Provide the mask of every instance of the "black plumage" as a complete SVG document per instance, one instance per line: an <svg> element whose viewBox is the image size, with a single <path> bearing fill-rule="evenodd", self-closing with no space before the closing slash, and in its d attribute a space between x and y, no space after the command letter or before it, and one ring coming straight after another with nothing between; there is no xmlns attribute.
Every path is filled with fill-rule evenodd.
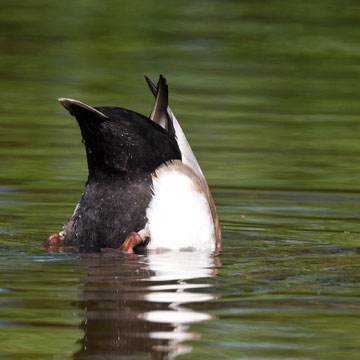
<svg viewBox="0 0 360 360"><path fill-rule="evenodd" d="M66 99L59 99L63 105L78 121L86 151L89 174L82 196L72 217L64 227L64 244L76 246L80 251L98 251L102 248L119 248L129 233L143 229L146 223L146 209L152 197L152 174L158 166L170 160L181 159L181 154L176 140L174 131L167 131L147 117L126 109L115 107L91 107L74 100ZM166 110L167 106L167 89L165 90L166 104L161 106Z"/></svg>

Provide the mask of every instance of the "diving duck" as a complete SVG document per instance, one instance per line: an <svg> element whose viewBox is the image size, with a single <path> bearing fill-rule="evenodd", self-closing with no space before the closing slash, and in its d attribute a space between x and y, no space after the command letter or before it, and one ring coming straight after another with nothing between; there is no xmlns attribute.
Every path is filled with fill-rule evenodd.
<svg viewBox="0 0 360 360"><path fill-rule="evenodd" d="M92 107L79 101L67 98L60 98L59 102L78 122L86 152L89 174L84 190L71 218L63 227L61 232L50 234L45 241L45 247L73 246L80 252L110 252L133 253L141 249L202 250L213 251L219 249L221 244L221 232L214 202L205 178L196 158L176 118L168 105L168 87L165 79L161 74L157 86L145 75L146 81L155 98L155 102L149 117L120 107Z"/></svg>

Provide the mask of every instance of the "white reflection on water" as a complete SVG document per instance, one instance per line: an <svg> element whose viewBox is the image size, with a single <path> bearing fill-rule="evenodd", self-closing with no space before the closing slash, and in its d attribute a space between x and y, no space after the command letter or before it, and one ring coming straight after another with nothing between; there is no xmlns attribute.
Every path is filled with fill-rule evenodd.
<svg viewBox="0 0 360 360"><path fill-rule="evenodd" d="M189 331L190 324L212 319L213 315L191 309L190 303L207 303L216 297L205 290L211 286L205 279L215 276L219 265L217 257L209 253L168 251L159 253L150 251L145 255L106 258L100 254L83 255L81 260L82 268L81 285L81 300L78 304L79 312L83 318L82 326L85 336L80 340L81 348L73 357L77 359L92 358L98 356L116 356L138 354L150 354L152 359L175 358L177 355L191 352L191 346L180 344L184 341L199 338L200 334Z"/></svg>
<svg viewBox="0 0 360 360"><path fill-rule="evenodd" d="M198 284L194 283L194 279L213 277L216 273L216 268L215 259L210 253L196 252L185 252L173 251L175 252L151 253L147 257L149 269L154 273L145 281L176 281L176 283L159 285L151 285L147 287L151 292L144 294L144 299L149 302L156 303L168 303L169 310L155 310L144 312L138 316L152 323L166 323L172 325L172 331L157 331L149 332L149 337L155 339L167 339L169 342L167 346L168 356L173 358L180 354L188 353L192 351L192 346L178 345L182 341L199 338L199 334L188 332L189 324L212 319L214 317L208 313L193 311L183 305L185 304L199 302L206 302L215 299L214 295L206 293L192 292L187 290L198 288L205 288L211 286L210 284ZM161 350L166 350L163 345ZM192 280L191 284L186 282Z"/></svg>
<svg viewBox="0 0 360 360"><path fill-rule="evenodd" d="M183 251L167 251L158 253L154 252L148 254L147 261L149 269L153 271L154 275L145 280L160 281L164 281L177 280L182 281L192 279L209 277L214 276L215 266L215 259L211 253L205 252L191 251L187 252Z"/></svg>

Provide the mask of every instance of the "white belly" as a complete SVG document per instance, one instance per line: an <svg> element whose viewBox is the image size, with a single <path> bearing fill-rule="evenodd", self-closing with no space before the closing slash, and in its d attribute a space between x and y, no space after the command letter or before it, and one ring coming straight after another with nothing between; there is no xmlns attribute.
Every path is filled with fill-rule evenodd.
<svg viewBox="0 0 360 360"><path fill-rule="evenodd" d="M149 249L168 249L179 250L183 249L206 250L211 251L215 250L215 242L214 225L208 201L204 193L199 190L193 176L189 176L189 172L183 172L179 166L168 165L161 168L153 178L153 197L146 212L150 234L150 241L147 247Z"/></svg>

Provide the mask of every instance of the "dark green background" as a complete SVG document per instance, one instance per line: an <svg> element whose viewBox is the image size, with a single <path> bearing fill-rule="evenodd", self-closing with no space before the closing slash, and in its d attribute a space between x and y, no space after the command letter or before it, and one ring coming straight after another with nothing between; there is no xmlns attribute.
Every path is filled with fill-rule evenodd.
<svg viewBox="0 0 360 360"><path fill-rule="evenodd" d="M4 359L70 358L80 347L76 340L83 338L81 300L87 283L83 278L92 267L70 255L48 254L40 248L45 235L60 228L70 216L80 196L87 174L85 155L76 121L56 102L58 97L71 97L92 105L118 105L149 115L154 100L142 77L146 73L155 80L161 72L168 80L171 106L189 139L211 187L218 209L224 236L223 250L215 263L222 264L209 280L214 300L187 306L212 315L213 320L192 325L189 330L203 336L188 342L193 351L183 358L292 359L358 359L360 355L359 278L360 132L360 5L356 0L284 1L175 1L15 1L2 0L0 15L0 317L0 353ZM146 357L147 350L128 350L128 354ZM145 256L135 267L152 262ZM122 289L124 282L111 286ZM115 350L109 358L119 358Z"/></svg>

